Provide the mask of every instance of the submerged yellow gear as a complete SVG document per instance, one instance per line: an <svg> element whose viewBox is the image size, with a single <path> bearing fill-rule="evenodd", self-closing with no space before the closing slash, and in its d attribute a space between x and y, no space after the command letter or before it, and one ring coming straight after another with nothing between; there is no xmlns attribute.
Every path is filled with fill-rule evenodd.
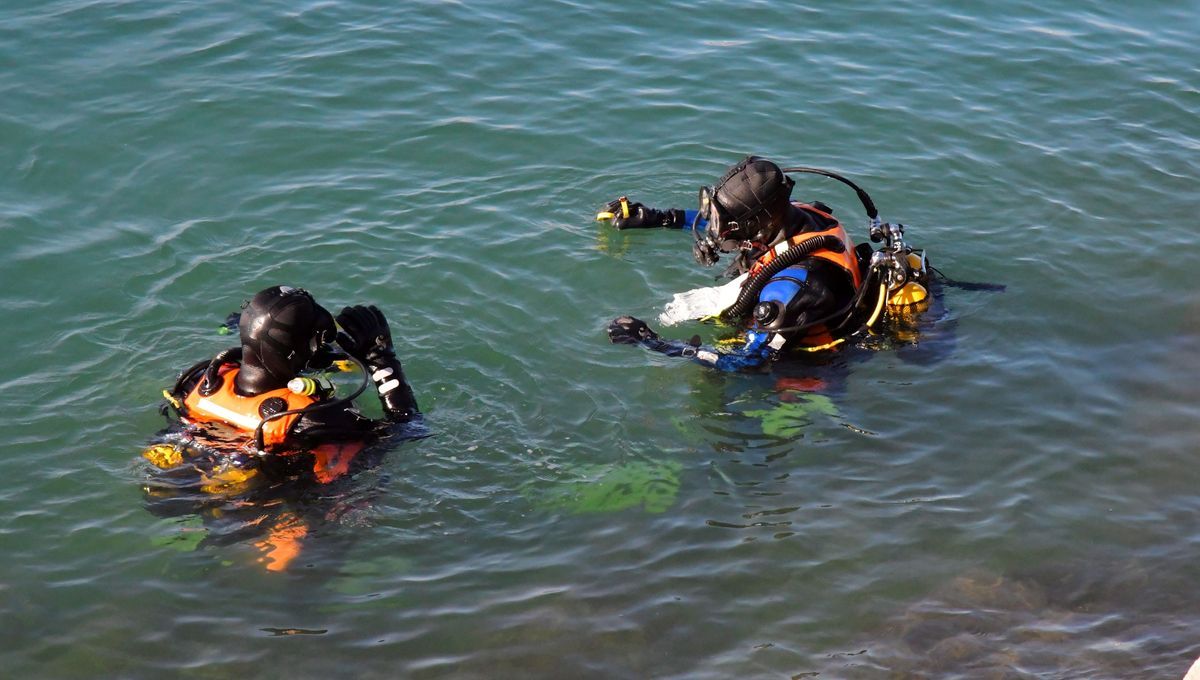
<svg viewBox="0 0 1200 680"><path fill-rule="evenodd" d="M923 304L927 299L929 291L922 285L912 281L908 281L901 288L891 294L887 303L889 307L906 307Z"/></svg>
<svg viewBox="0 0 1200 680"><path fill-rule="evenodd" d="M928 304L928 290L925 285L911 278L915 276L924 280L927 275L927 265L923 250L918 252L909 252L905 259L910 279L889 295L887 305L891 311L900 311L896 308L915 307L917 312L923 310Z"/></svg>
<svg viewBox="0 0 1200 680"><path fill-rule="evenodd" d="M214 470L212 473L202 475L201 482L201 490L205 493L221 495L230 495L238 493L246 489L249 483L259 472L254 469L244 469L233 466L226 466L218 470Z"/></svg>
<svg viewBox="0 0 1200 680"><path fill-rule="evenodd" d="M163 443L150 446L141 453L143 457L157 467L161 469L168 469L179 465L183 460L182 454L174 445Z"/></svg>

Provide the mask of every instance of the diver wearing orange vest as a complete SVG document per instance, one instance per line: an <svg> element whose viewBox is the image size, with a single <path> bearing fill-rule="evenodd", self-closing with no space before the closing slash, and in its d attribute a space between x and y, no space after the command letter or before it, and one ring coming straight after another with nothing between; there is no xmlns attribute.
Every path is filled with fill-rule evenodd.
<svg viewBox="0 0 1200 680"><path fill-rule="evenodd" d="M240 465L289 475L310 470L318 482L327 482L345 473L353 456L371 439L387 431L391 425L411 422L420 418L418 406L393 347L390 331L384 315L374 306L345 307L335 319L343 331L338 333L333 315L318 304L306 290L277 285L259 292L245 305L238 322L242 346L223 351L213 359L200 362L184 372L167 395L185 424L201 431L208 423L220 423L242 434L258 456L238 455ZM340 355L329 344L336 341L343 351L366 369L367 377L374 382L386 420L372 420L359 413L351 399L339 399L300 373L328 368Z"/></svg>
<svg viewBox="0 0 1200 680"><path fill-rule="evenodd" d="M697 237L692 252L701 264L711 267L722 253L737 253L727 272L732 276L748 273L747 284L775 259L787 253L788 263L777 263L775 273L738 308L734 321L747 326L743 347L733 351L720 351L700 346L696 337L690 342L663 340L642 321L628 315L615 318L607 329L612 343L635 344L672 356L683 356L723 370L756 368L778 357L785 348L820 349L837 341L832 332L844 328L864 296L860 295L869 250L860 254L830 209L820 202L807 203L791 202L790 197L794 182L776 163L751 155L729 169L713 188L701 188L699 210L657 210L621 199L609 203L599 217L611 219L617 229L662 227L692 229Z"/></svg>

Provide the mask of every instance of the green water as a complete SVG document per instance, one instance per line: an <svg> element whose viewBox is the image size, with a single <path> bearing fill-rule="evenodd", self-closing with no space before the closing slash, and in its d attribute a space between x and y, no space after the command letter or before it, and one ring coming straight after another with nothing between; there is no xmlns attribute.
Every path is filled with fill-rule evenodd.
<svg viewBox="0 0 1200 680"><path fill-rule="evenodd" d="M65 0L0 7L0 309L12 333L1 373L0 540L0 666L9 677L720 678L1179 677L1197 655L1200 468L1196 467L1200 296L1195 290L1195 185L1200 165L1200 7L1195 2L1124 5L1087 0L1052 3L808 3L147 3ZM657 206L691 207L697 187L749 152L851 175L950 277L1007 284L1004 294L947 289L944 314L911 346L845 351L833 364L729 375L608 343L603 328L618 313L653 319L674 293L713 282L691 259L686 234L614 231L591 220L598 206L621 193ZM139 451L162 426L158 396L182 368L229 345L219 322L260 287L301 284L329 308L369 301L385 310L433 437L403 444L336 494L292 507L314 519L301 556L285 574L264 571L254 544L200 513L161 517L147 510ZM864 237L855 197L835 182L802 177L796 197L825 200ZM831 385L817 400L787 387L813 376ZM687 325L665 335L718 337L710 326Z"/></svg>

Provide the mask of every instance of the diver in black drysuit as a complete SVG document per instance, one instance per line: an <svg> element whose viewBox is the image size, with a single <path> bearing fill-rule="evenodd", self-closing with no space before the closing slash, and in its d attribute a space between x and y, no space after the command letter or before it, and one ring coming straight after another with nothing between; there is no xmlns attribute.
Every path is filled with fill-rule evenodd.
<svg viewBox="0 0 1200 680"><path fill-rule="evenodd" d="M304 290L277 285L260 292L247 302L237 320L242 344L186 369L166 397L180 417L142 455L159 469L146 482L147 510L161 517L195 516L203 526L182 529L169 542L187 544L191 535L193 546L251 543L268 571L285 571L301 552L314 560L310 537L328 525L360 518L376 488L356 489L350 486L354 473L377 465L386 449L371 444L385 437L419 438L427 435L413 392L396 357L386 317L375 306L344 307L336 320ZM365 370L363 389L373 381L385 416L380 421L363 416L351 401L360 391L340 400L304 372L324 370L347 356ZM321 544L334 562L345 552L350 535L332 531ZM332 348L335 341L345 355Z"/></svg>
<svg viewBox="0 0 1200 680"><path fill-rule="evenodd" d="M219 353L215 358L197 363L182 374L170 394L183 420L201 428L209 422L217 422L259 437L257 457L243 451L229 451L235 463L279 474L292 474L311 463L302 455L272 455L271 448L298 452L332 442L358 442L364 444L395 430L421 430L421 413L395 352L387 319L375 306L344 307L335 320L343 332L337 332L334 317L302 289L276 285L260 292L243 307L238 324L242 345ZM254 426L290 407L289 385L304 372L323 370L347 355L363 366L376 387L385 418L381 421L367 418L356 409L352 401L335 399L319 386L304 399L309 403L294 417L274 423L274 442L264 441ZM346 353L342 355L329 344L334 341Z"/></svg>
<svg viewBox="0 0 1200 680"><path fill-rule="evenodd" d="M606 212L616 229L645 228L676 228L695 232L694 256L700 263L711 267L720 252L737 252L728 274L735 276L756 270L785 249L818 234L827 247L814 248L812 253L773 276L758 295L757 303L735 322L746 324L743 346L730 352L701 347L698 341L664 340L639 319L629 316L618 317L607 327L611 342L638 345L671 356L682 356L722 370L755 369L775 359L786 349L817 346L831 339L822 321L841 322L855 311L853 307L871 249L857 251L825 204L791 202L790 195L794 182L773 162L751 155L729 169L713 188L701 188L700 210L658 210L620 199L608 203Z"/></svg>

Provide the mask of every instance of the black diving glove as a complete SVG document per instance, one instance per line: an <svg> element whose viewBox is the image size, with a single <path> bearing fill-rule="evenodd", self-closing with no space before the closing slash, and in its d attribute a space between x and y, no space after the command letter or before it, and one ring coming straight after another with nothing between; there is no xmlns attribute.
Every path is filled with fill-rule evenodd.
<svg viewBox="0 0 1200 680"><path fill-rule="evenodd" d="M410 386L406 380L400 361L396 358L388 322L380 310L373 305L369 306L344 307L335 319L343 332L338 332L337 341L346 353L364 363L376 386L382 404L389 420L402 421L410 419L419 411Z"/></svg>
<svg viewBox="0 0 1200 680"><path fill-rule="evenodd" d="M629 316L621 316L613 320L609 325L607 331L610 341L615 344L636 344L661 342L660 336L648 327L646 323L636 318Z"/></svg>
<svg viewBox="0 0 1200 680"><path fill-rule="evenodd" d="M675 209L659 210L647 207L640 203L631 203L626 199L622 198L608 202L601 214L611 214L612 224L618 230L638 228L652 228L675 227L682 228L686 216L683 210Z"/></svg>
<svg viewBox="0 0 1200 680"><path fill-rule="evenodd" d="M700 336L696 335L687 341L677 340L664 340L645 323L639 319L628 316L622 316L613 320L609 325L607 331L611 342L615 344L636 344L655 352L661 353L667 356L691 358L696 356L701 344Z"/></svg>

